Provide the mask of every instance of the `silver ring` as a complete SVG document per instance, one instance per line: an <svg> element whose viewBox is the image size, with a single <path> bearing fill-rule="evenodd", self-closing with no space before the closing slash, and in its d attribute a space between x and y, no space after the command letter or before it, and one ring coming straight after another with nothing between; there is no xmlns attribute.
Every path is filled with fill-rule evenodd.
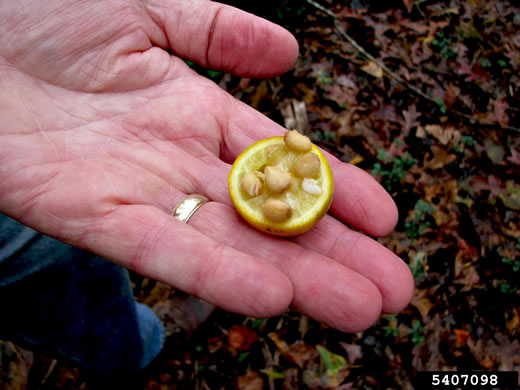
<svg viewBox="0 0 520 390"><path fill-rule="evenodd" d="M171 215L185 223L187 223L194 213L204 204L210 200L202 195L189 195L177 204L173 210Z"/></svg>

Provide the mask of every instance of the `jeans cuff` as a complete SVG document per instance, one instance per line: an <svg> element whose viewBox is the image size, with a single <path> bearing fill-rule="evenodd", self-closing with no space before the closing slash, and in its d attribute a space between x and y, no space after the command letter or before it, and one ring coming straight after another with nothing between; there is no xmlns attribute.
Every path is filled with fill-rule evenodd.
<svg viewBox="0 0 520 390"><path fill-rule="evenodd" d="M149 307L141 303L136 303L136 311L140 335L143 347L143 355L140 364L140 368L143 369L149 365L157 356L163 348L165 340L165 330L161 321L153 312Z"/></svg>

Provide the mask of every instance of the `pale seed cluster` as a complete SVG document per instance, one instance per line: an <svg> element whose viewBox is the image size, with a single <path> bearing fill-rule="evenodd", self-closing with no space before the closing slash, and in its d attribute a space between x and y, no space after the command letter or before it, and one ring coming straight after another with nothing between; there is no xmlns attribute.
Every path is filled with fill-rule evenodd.
<svg viewBox="0 0 520 390"><path fill-rule="evenodd" d="M284 222L291 218L293 211L292 206L278 197L289 189L293 183L298 183L300 177L302 190L313 195L321 195L321 189L317 183L320 173L320 160L317 154L311 152L312 144L309 138L299 133L295 130L290 130L284 136L284 145L273 145L266 150L268 163L262 172L258 171L248 172L243 175L240 183L242 191L250 197L255 197L261 194L265 186L272 195L263 203L262 210L265 217L274 222ZM289 171L279 166L288 151L299 154Z"/></svg>

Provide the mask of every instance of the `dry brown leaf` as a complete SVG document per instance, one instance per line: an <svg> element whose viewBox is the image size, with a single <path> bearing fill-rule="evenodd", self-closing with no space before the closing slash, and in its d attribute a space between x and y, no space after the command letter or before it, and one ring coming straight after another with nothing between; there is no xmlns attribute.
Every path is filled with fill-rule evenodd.
<svg viewBox="0 0 520 390"><path fill-rule="evenodd" d="M461 260L459 260L459 256L457 254L456 265L455 263L456 282L462 285L462 291L471 291L475 285L476 287L480 281L480 277L477 270L473 265L461 263ZM462 251L459 253L463 253Z"/></svg>
<svg viewBox="0 0 520 390"><path fill-rule="evenodd" d="M514 210L520 211L520 185L516 184L513 180L509 180L506 184L506 191L498 195L502 201L505 207Z"/></svg>
<svg viewBox="0 0 520 390"><path fill-rule="evenodd" d="M411 13L414 5L415 0L403 0L403 2L406 8L408 13Z"/></svg>
<svg viewBox="0 0 520 390"><path fill-rule="evenodd" d="M357 344L349 344L342 342L340 342L340 344L345 350L347 352L348 358L349 363L353 364L356 360L361 359L363 355L361 346Z"/></svg>
<svg viewBox="0 0 520 390"><path fill-rule="evenodd" d="M263 380L257 372L253 371L248 371L246 375L237 377L237 385L239 390L262 390L264 384Z"/></svg>
<svg viewBox="0 0 520 390"><path fill-rule="evenodd" d="M465 345L470 334L470 332L464 329L454 329L454 330L456 341L457 346L463 346Z"/></svg>
<svg viewBox="0 0 520 390"><path fill-rule="evenodd" d="M485 340L479 339L475 341L471 338L468 338L467 345L470 351L481 366L487 369L512 370L520 363L520 344L519 340L510 341L506 336L500 333L495 333L494 338Z"/></svg>
<svg viewBox="0 0 520 390"><path fill-rule="evenodd" d="M355 165L356 165L364 161L364 158L361 156L358 155L354 157L349 161L350 164Z"/></svg>
<svg viewBox="0 0 520 390"><path fill-rule="evenodd" d="M507 113L507 110L509 107L508 103L505 101L505 97L503 97L498 99L493 102L493 109L494 115L496 119L500 124L504 125L508 125L509 123L509 117Z"/></svg>
<svg viewBox="0 0 520 390"><path fill-rule="evenodd" d="M301 341L297 341L296 343L290 345L289 350L283 355L288 359L297 365L301 368L305 367L309 361L313 360L316 354L315 348L308 346Z"/></svg>
<svg viewBox="0 0 520 390"><path fill-rule="evenodd" d="M419 123L417 119L421 116L421 113L417 112L416 107L417 106L413 105L412 106L407 109L409 110L403 110L404 125L403 132L406 137L409 134L411 129L419 126Z"/></svg>
<svg viewBox="0 0 520 390"><path fill-rule="evenodd" d="M450 163L458 157L454 154L450 153L444 149L434 145L430 148L434 156L430 160L426 160L424 164L425 168L435 169L439 169Z"/></svg>
<svg viewBox="0 0 520 390"><path fill-rule="evenodd" d="M255 342L258 337L256 333L245 325L236 325L231 328L228 334L228 342L231 347L241 350L246 350L250 348L251 344Z"/></svg>
<svg viewBox="0 0 520 390"><path fill-rule="evenodd" d="M426 132L435 138L443 145L447 145L450 143L457 144L461 136L460 132L452 127L445 128L439 125L436 124L432 125L427 125L423 128Z"/></svg>
<svg viewBox="0 0 520 390"><path fill-rule="evenodd" d="M511 317L507 322L506 326L512 336L517 337L520 333L520 317L519 312L516 308L512 307L512 313Z"/></svg>
<svg viewBox="0 0 520 390"><path fill-rule="evenodd" d="M456 221L456 216L450 213L446 213L436 208L436 209L433 213L433 217L436 223L437 227L441 228L447 225L455 219Z"/></svg>
<svg viewBox="0 0 520 390"><path fill-rule="evenodd" d="M419 126L416 131L416 137L423 139L425 139L427 136L426 132L424 128L425 127Z"/></svg>
<svg viewBox="0 0 520 390"><path fill-rule="evenodd" d="M484 142L486 153L489 158L494 164L498 164L502 163L506 154L506 151L504 147L500 142L496 142L492 137L488 137Z"/></svg>
<svg viewBox="0 0 520 390"><path fill-rule="evenodd" d="M460 88L450 83L446 89L445 93L444 102L447 108L451 108L454 105L458 98L461 92Z"/></svg>
<svg viewBox="0 0 520 390"><path fill-rule="evenodd" d="M24 390L27 386L27 382L30 370L34 362L33 353L21 349L11 342L0 340L0 388L7 390Z"/></svg>
<svg viewBox="0 0 520 390"><path fill-rule="evenodd" d="M289 350L289 346L288 345L285 341L280 339L277 333L273 332L272 332L268 334L268 336L275 344L279 351L283 354L284 354Z"/></svg>
<svg viewBox="0 0 520 390"><path fill-rule="evenodd" d="M269 91L267 82L264 80L259 83L259 84L255 90L255 92L251 97L251 104L254 108L258 109L259 106L262 99L266 98L268 95Z"/></svg>
<svg viewBox="0 0 520 390"><path fill-rule="evenodd" d="M372 61L368 61L365 65L361 67L361 70L377 78L379 78L383 77L383 69L376 64L376 63Z"/></svg>
<svg viewBox="0 0 520 390"><path fill-rule="evenodd" d="M428 290L418 290L414 295L412 299L411 304L413 306L420 312L423 322L426 323L429 321L429 313L433 305L428 298Z"/></svg>

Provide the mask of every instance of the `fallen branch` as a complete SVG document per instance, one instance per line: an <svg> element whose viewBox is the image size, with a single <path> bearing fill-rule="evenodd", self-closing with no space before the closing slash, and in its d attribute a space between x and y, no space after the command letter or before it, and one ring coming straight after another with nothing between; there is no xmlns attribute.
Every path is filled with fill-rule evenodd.
<svg viewBox="0 0 520 390"><path fill-rule="evenodd" d="M390 69L383 63L368 52L351 37L343 28L339 23L339 20L333 12L312 0L306 0L310 5L323 12L334 20L334 26L337 32L357 50L367 58L378 66L391 78L400 83L420 97L434 104L438 104L434 99L416 87L410 84ZM502 129L520 132L520 129L484 119L480 119L448 107L446 111L482 125L502 128Z"/></svg>

